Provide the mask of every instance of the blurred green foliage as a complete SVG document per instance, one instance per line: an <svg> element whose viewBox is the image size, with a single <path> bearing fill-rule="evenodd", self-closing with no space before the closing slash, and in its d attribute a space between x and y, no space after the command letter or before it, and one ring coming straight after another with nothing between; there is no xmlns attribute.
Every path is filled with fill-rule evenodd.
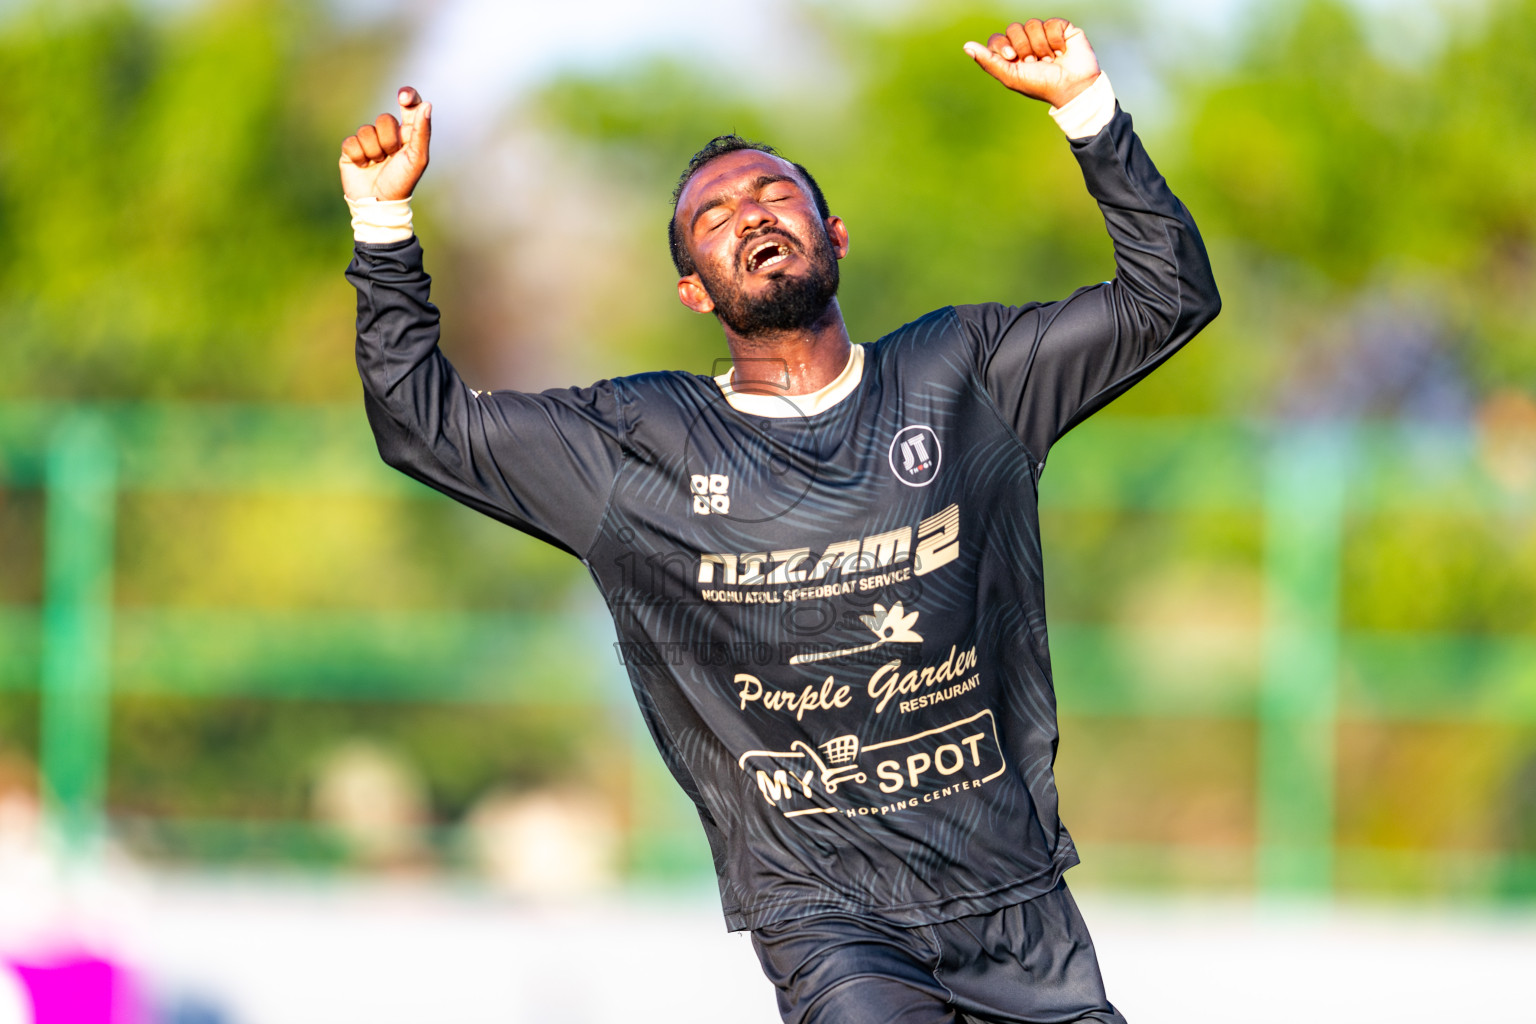
<svg viewBox="0 0 1536 1024"><path fill-rule="evenodd" d="M281 702L246 697L209 701L195 697L128 695L117 698L113 711L118 731L155 752L153 757L121 758L112 777L111 803L116 814L217 819L263 818L293 822L306 818L319 760L341 737L364 735L405 756L431 780L433 809L445 822L463 817L490 779L512 787L530 787L564 781L582 758L599 756L582 742L589 725L585 709L481 705L469 709L449 704L384 704L305 700L302 715L291 715Z"/></svg>
<svg viewBox="0 0 1536 1024"><path fill-rule="evenodd" d="M1524 0L1500 0L1476 15L1426 14L1443 31L1418 53L1384 56L1368 45L1364 15L1337 0L1308 0L1299 6L1267 9L1245 38L1240 58L1227 74L1189 78L1183 88L1178 170L1188 178L1184 193L1208 234L1223 241L1223 282L1237 290L1242 327L1279 348L1269 359L1277 371L1320 344L1339 344L1337 322L1359 304L1362 292L1402 303L1443 331L1460 366L1477 389L1536 388L1536 294L1529 285L1536 258L1536 184L1525 170L1536 155L1536 108L1527 85L1536 48L1536 5Z"/></svg>
<svg viewBox="0 0 1536 1024"><path fill-rule="evenodd" d="M7 70L11 109L0 129L0 325L9 355L0 398L103 398L107 397L286 398L338 397L350 393L347 361L326 356L347 351L346 290L336 274L348 252L345 208L337 204L333 165L338 126L349 124L395 48L388 36L347 34L326 20L316 5L284 0L198 4L169 16L132 3L29 4L0 21L0 62Z"/></svg>
<svg viewBox="0 0 1536 1024"><path fill-rule="evenodd" d="M1284 424L1309 417L1415 422L1488 472L1489 493L1357 514L1346 525L1341 625L1372 637L1533 635L1536 623L1536 189L1536 0L1496 0L1476 17L1439 16L1425 46L1394 52L1379 41L1394 12L1324 0L1261 6L1209 62L1172 50L1134 8L1070 10L1092 37L1160 83L1142 127L1149 151L1195 215L1214 257L1226 310L1200 339L1105 413L1107 417L1217 417ZM131 3L26 6L0 20L0 56L15 94L0 132L0 321L9 357L0 399L353 399L346 217L335 188L335 144L367 108L400 44L399 28L342 26L297 0L213 0L157 13ZM532 252L578 285L612 263L633 285L591 296L602 327L581 343L605 375L663 367L712 372L725 352L716 326L677 305L662 233L677 172L707 139L726 130L764 139L812 169L853 236L840 296L854 339L865 342L938 305L1049 300L1113 274L1110 246L1067 146L1042 110L993 84L959 49L1002 23L991 10L936 3L897 18L861 19L823 4L801 10L819 39L768 88L669 58L553 80L514 113L554 141L549 157L617 202L594 247ZM1263 524L1254 509L1163 510L1106 506L1044 511L1066 735L1060 778L1078 839L1128 850L1126 877L1152 877L1139 848L1172 844L1215 853L1160 874L1248 885L1255 767L1252 721L1082 712L1105 623L1134 678L1105 689L1116 701L1144 690L1238 708L1252 699L1263 613ZM118 601L123 608L549 610L591 598L577 563L447 503L337 494L188 495L150 490L126 497L120 509ZM501 709L129 694L114 707L111 801L117 814L289 820L303 815L316 757L348 734L378 736L422 768L439 821L457 821L478 794L496 785L539 786L557 762L597 782L632 738L613 720L585 732L556 704ZM1409 858L1341 874L1341 885L1423 890L1440 884L1415 851L1536 851L1536 737L1529 723L1382 721L1344 723L1340 733L1340 841ZM429 253L453 353L539 347L540 337L481 316L470 287L520 289L523 303L554 302L530 283L497 281L508 240L441 218ZM41 505L36 492L0 490L0 613L39 600ZM0 746L33 747L36 700L22 688L0 692ZM1430 443L1401 472L1429 479L1442 452ZM1127 108L1138 114L1137 77L1109 64ZM428 188L447 191L463 180L444 165ZM1069 437L1054 458L1058 475L1079 441ZM1511 872L1508 892L1530 892L1527 876Z"/></svg>

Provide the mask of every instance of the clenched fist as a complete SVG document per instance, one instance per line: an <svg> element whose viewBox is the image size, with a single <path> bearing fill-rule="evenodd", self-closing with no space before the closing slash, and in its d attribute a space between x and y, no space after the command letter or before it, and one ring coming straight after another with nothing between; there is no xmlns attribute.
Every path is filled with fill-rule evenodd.
<svg viewBox="0 0 1536 1024"><path fill-rule="evenodd" d="M1065 19L1053 18L1011 24L1005 32L992 34L986 46L975 42L966 43L964 49L982 68L1007 87L1024 95L1045 101L1054 107L1062 107L1096 80L1100 71L1096 57L1083 32Z"/></svg>
<svg viewBox="0 0 1536 1024"><path fill-rule="evenodd" d="M381 114L372 125L365 125L343 141L340 169L344 195L352 199L361 199L371 196L381 200L396 200L408 198L428 165L431 124L431 105L424 102L414 88L404 87L398 93L400 119L388 113Z"/></svg>

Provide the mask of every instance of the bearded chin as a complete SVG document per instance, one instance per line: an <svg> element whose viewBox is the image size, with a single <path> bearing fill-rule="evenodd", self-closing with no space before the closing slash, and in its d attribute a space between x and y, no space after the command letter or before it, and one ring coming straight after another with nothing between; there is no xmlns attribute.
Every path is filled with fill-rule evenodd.
<svg viewBox="0 0 1536 1024"><path fill-rule="evenodd" d="M701 278L715 306L714 312L721 322L737 335L744 338L758 337L811 328L824 316L839 287L839 267L828 246L818 246L810 260L810 272L802 276L786 275L771 279L759 294L747 297L735 282L720 283Z"/></svg>

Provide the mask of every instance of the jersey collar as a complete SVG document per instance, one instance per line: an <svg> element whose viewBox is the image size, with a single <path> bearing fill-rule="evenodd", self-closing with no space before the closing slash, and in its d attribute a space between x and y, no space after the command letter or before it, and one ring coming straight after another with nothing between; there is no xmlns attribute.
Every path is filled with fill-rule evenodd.
<svg viewBox="0 0 1536 1024"><path fill-rule="evenodd" d="M798 395L784 395L740 393L733 389L730 370L713 379L733 409L747 414L772 418L785 418L809 416L829 409L853 393L861 381L864 362L864 346L853 343L846 366L831 382L814 392Z"/></svg>

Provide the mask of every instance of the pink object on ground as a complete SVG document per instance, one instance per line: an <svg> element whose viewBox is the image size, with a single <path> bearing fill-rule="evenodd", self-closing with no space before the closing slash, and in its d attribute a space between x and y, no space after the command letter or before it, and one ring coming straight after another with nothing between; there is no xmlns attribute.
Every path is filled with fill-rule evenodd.
<svg viewBox="0 0 1536 1024"><path fill-rule="evenodd" d="M85 954L63 955L48 962L7 962L25 986L32 1003L34 1024L145 1024L146 1020L130 976L123 968L105 960Z"/></svg>

